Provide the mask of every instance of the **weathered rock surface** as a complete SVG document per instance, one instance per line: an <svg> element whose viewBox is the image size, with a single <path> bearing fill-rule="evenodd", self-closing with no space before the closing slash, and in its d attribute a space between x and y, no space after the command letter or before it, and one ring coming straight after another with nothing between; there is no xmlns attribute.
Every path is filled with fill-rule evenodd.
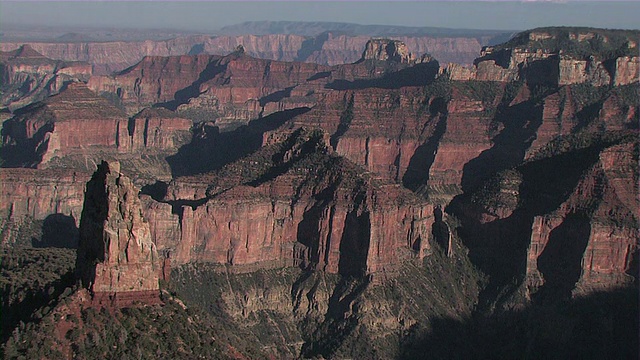
<svg viewBox="0 0 640 360"><path fill-rule="evenodd" d="M128 133L119 136L118 147L119 151L127 151L144 150L148 152L158 151L159 152L174 151L191 140L191 130L193 123L191 120L178 117L175 113L165 109L159 108L146 108L129 120L128 127Z"/></svg>
<svg viewBox="0 0 640 360"><path fill-rule="evenodd" d="M424 144L434 133L438 124L442 119L442 114L435 110L433 114L428 111L428 104L435 99L428 99L422 89L414 87L404 87L396 90L369 88L358 90L335 91L324 95L313 110L290 121L285 127L312 126L320 126L330 134L330 144L337 153L362 166L374 174L388 181L401 182L418 147ZM422 169L412 169L418 172Z"/></svg>
<svg viewBox="0 0 640 360"><path fill-rule="evenodd" d="M507 82L522 79L532 83L538 82L554 85L561 85L587 83L596 86L628 84L639 81L637 47L637 34L625 31L584 29L574 32L560 28L548 28L521 33L508 42L499 46L483 48L480 58L476 59L473 67L469 68L451 63L447 68L448 75L454 80L483 80Z"/></svg>
<svg viewBox="0 0 640 360"><path fill-rule="evenodd" d="M17 49L7 52L0 52L0 79L2 84L0 88L0 101L2 106L6 106L11 111L34 102L42 100L48 96L58 93L69 83L88 80L92 73L90 64L82 62L68 62L46 58L28 45L23 45Z"/></svg>
<svg viewBox="0 0 640 360"><path fill-rule="evenodd" d="M80 224L80 237L76 267L76 272L84 287L91 291L94 303L100 305L124 306L136 301L147 303L159 303L159 290L158 277L160 263L156 249L151 237L148 223L144 220L137 190L129 178L119 173L119 164L102 162L87 185Z"/></svg>
<svg viewBox="0 0 640 360"><path fill-rule="evenodd" d="M225 55L234 50L238 45L242 45L249 55L260 58L282 61L299 61L330 65L344 64L358 61L366 44L372 36L355 35L357 36L328 32L311 37L289 34L220 36L214 37L200 35L176 38L171 40L118 42L80 42L28 43L32 48L49 58L70 61L85 61L93 65L93 73L103 75L123 70L137 63L146 56L174 56L203 53L218 55ZM471 64L482 47L488 44L493 36L456 37L428 36L393 36L389 38L404 42L413 54L429 53L437 59L445 63L452 62L463 64ZM11 51L23 44L4 42L0 46L0 51Z"/></svg>
<svg viewBox="0 0 640 360"><path fill-rule="evenodd" d="M7 169L3 167L0 171L0 206L2 237L0 241L3 245L12 245L21 235L21 228L24 226L28 227L33 221L41 222L48 218L53 219L59 217L68 221L65 225L78 228L82 208L83 193L86 182L90 179L90 174L73 170ZM55 231L62 230L54 226L50 230Z"/></svg>
<svg viewBox="0 0 640 360"><path fill-rule="evenodd" d="M5 167L65 168L83 169L89 171L103 158L120 159L125 170L134 172L141 178L162 179L167 180L170 175L170 168L164 157L175 153L179 147L190 141L192 121L177 116L167 109L146 109L129 120L124 112L104 98L97 96L82 83L72 83L61 93L21 110L12 118L4 122L2 131L3 145L1 154Z"/></svg>
<svg viewBox="0 0 640 360"><path fill-rule="evenodd" d="M640 204L637 197L638 189L637 143L630 142L610 147L601 152L597 161L582 178L567 200L554 212L534 218L527 260L527 285L533 290L546 286L567 287L577 293L582 293L623 286L634 281L632 263L637 260L640 239L638 235L637 226L640 215Z"/></svg>
<svg viewBox="0 0 640 360"><path fill-rule="evenodd" d="M554 213L565 200L555 193L559 202L532 213L518 205L522 190L532 183L529 177L510 176L509 170L550 158L573 146L556 140L571 135L585 142L596 134L635 131L638 116L637 83L609 88L593 86L612 80L611 59L605 60L608 79L596 64L601 58L575 60L545 49L498 48L487 52L477 67L491 65L483 80L456 81L439 74L435 61L413 65L391 61L380 61L381 47L359 63L331 67L250 58L241 47L228 56L203 55L145 59L131 68L111 77L94 77L91 84L113 94L132 110L156 104L175 109L182 116L208 110L205 119L213 120L194 127L192 142L169 160L172 174L197 175L173 179L134 165L136 180L153 178L165 181L148 190L143 202L153 241L179 264L200 260L226 264L239 271L294 265L340 273L372 273L394 266L404 258L429 254L436 221L433 205L447 206L456 195L481 194L485 181L499 177L498 185L485 192L502 200L487 200L485 210L464 211L465 226L478 225L482 229L468 236L497 242L512 236L518 240L503 249L519 253L509 259L520 259L527 247L534 221L568 217ZM165 109L154 108L142 111L129 120L120 112L100 136L85 144L70 136L64 151L85 151L87 146L128 156L139 151L173 151L187 140L190 122ZM2 131L11 147L22 136L35 154L54 143L50 138L35 140L38 134L50 134L49 127L77 113L64 93L28 110L40 116L15 118ZM76 85L67 90L79 92L79 104L104 104L86 89ZM300 128L321 128L325 134L300 137ZM418 200L401 189L400 183L430 200ZM560 78L583 83L560 85ZM587 217L591 228L596 229L595 218ZM565 189L568 195L577 188L575 183ZM86 120L90 124L107 113ZM592 61L586 66L571 61ZM109 104L109 114L119 111ZM70 166L61 162L51 162L56 166ZM620 265L609 265L619 273ZM226 126L234 131L220 131ZM182 166L194 168L177 171Z"/></svg>
<svg viewBox="0 0 640 360"><path fill-rule="evenodd" d="M366 43L364 52L363 52L361 60L368 60L391 61L403 63L411 63L415 61L414 55L410 53L406 45L402 42L398 40L380 39L372 39Z"/></svg>
<svg viewBox="0 0 640 360"><path fill-rule="evenodd" d="M3 147L13 146L16 153L13 161L21 162L23 166L33 166L40 163L46 163L54 157L60 157L76 153L84 153L86 147L108 147L115 148L119 142L118 135L121 128L124 136L127 128L128 120L122 112L106 100L96 96L83 84L75 83L69 85L67 89L61 93L22 111L13 118L5 122L3 126Z"/></svg>
<svg viewBox="0 0 640 360"><path fill-rule="evenodd" d="M383 87L399 87L406 83L417 85L425 84L436 71L438 63L429 57L421 59L421 68L407 69L409 58L402 59L396 54L397 60L383 62L362 58L358 63L331 67L313 64L295 62L291 63L259 59L246 55L244 47L239 47L236 51L224 57L203 55L162 58L148 57L131 68L112 76L93 76L88 85L94 92L119 99L130 114L137 113L140 109L154 105L166 107L196 121L209 121L222 128L229 127L233 128L257 118L264 117L279 111L315 106L318 96L332 89L352 88L372 86ZM401 42L390 42L401 47Z"/></svg>
<svg viewBox="0 0 640 360"><path fill-rule="evenodd" d="M169 207L157 206L148 200L145 212L157 227L152 229L152 234L180 232L180 237L158 245L160 249L169 250L175 262L205 261L233 265L238 270L291 265L321 269L332 273L353 274L371 273L394 267L402 257L423 256L430 252L429 234L433 220L433 208L398 186L372 179L348 161L330 154L321 131L303 130L295 132L283 142L267 146L251 156L222 169L217 173L202 177L201 184L208 184L205 198L194 201L194 196L166 201L179 208L177 217L170 215ZM171 188L180 187L181 179L176 179L169 187L168 194L177 194Z"/></svg>

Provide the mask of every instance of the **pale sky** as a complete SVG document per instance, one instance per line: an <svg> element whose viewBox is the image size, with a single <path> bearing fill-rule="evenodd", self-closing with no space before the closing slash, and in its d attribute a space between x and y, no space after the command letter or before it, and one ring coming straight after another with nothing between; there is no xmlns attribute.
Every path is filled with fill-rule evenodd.
<svg viewBox="0 0 640 360"><path fill-rule="evenodd" d="M306 21L327 21L366 24L420 26L477 29L520 30L544 26L587 26L611 28L640 29L640 1L522 1L518 2L504 1L344 1L340 2L324 1L278 2L268 1L246 2L198 1L194 2L174 1L78 1L72 2L50 1L12 1L0 0L0 24L51 25L139 28L167 28L183 30L212 31L224 26L247 21L271 20Z"/></svg>

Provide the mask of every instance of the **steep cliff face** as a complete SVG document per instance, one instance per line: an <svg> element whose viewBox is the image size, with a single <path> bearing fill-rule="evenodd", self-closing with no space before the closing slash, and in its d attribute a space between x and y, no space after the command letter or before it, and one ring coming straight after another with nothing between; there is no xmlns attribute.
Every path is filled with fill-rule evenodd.
<svg viewBox="0 0 640 360"><path fill-rule="evenodd" d="M480 296L488 302L481 306L503 306L528 300L544 302L628 286L635 281L639 241L636 229L638 216L637 197L628 195L637 192L637 156L637 142L632 132L610 132L605 135L584 133L562 137L551 142L534 158L517 167L502 172L493 177L474 193L459 197L450 207L462 220L461 234L470 248L470 256L481 258L480 267L491 276L492 282ZM502 288L502 295L491 291L496 288Z"/></svg>
<svg viewBox="0 0 640 360"><path fill-rule="evenodd" d="M127 109L129 114L134 114L152 104L173 100L177 92L188 87L198 80L200 75L207 67L214 66L213 62L220 58L216 56L204 55L186 56L165 57L155 56L147 56L134 66L112 76L93 76L87 86L98 94L106 92L116 95Z"/></svg>
<svg viewBox="0 0 640 360"><path fill-rule="evenodd" d="M92 77L88 85L98 94L109 94L122 103L130 114L137 113L141 108L158 105L177 111L181 115L197 121L206 121L214 123L220 127L236 127L257 118L264 117L277 112L298 108L315 106L318 96L333 89L368 87L400 87L404 83L417 85L426 83L436 72L437 62L428 57L421 59L421 68L412 69L407 67L409 61L413 63L414 59L396 52L390 57L385 55L383 60L364 57L358 63L333 67L297 62L290 63L259 59L247 56L243 47L238 47L234 52L224 57L200 55L195 57L147 58L129 69L113 76ZM397 40L386 45L401 48L401 53L406 53L406 47ZM375 84L374 79L381 79Z"/></svg>
<svg viewBox="0 0 640 360"><path fill-rule="evenodd" d="M159 302L158 268L160 264L155 245L152 241L148 223L143 219L138 191L127 177L119 173L119 164L102 162L87 185L80 224L80 237L76 267L76 272L84 287L91 291L94 303L100 305L125 306L136 301L151 303Z"/></svg>
<svg viewBox="0 0 640 360"><path fill-rule="evenodd" d="M190 304L200 304L221 318L222 333L243 334L274 358L301 357L412 358L441 348L438 334L451 340L461 333L480 338L463 345L460 358L477 356L476 348L491 348L481 335L496 324L472 315L534 303L531 312L503 312L494 322L517 323L505 333L522 333L522 318L540 319L548 302L591 295L600 311L602 302L594 293L637 284L638 245L638 83L621 85L633 76L633 56L623 53L606 59L596 52L592 58L576 58L574 53L554 51L554 33L526 32L526 44L543 43L538 47L499 46L486 53L464 80L453 80L432 61L410 66L373 45L360 62L335 67L254 59L241 47L229 56L202 55L147 59L122 73L92 81L132 109L153 104L164 106L143 110L130 118L79 85L28 109L3 125L3 156L19 165L39 165L40 155L55 151L43 166L75 168L88 165L62 161L81 151L83 160L109 156L124 159L119 172L112 163L101 165L89 187L81 225L79 269L99 304L128 304L135 298L156 302L158 273ZM41 220L43 234L49 212L76 230L82 181L88 174L23 169L3 171L2 216L12 225ZM180 115L205 111L208 121L195 125L165 108L175 108ZM575 45L598 40L598 32L574 34ZM150 153L169 168L161 177L149 162ZM19 144L29 146L31 157L17 158ZM3 238L13 241L14 228L4 226ZM94 132L85 143L77 129ZM140 196L131 181L147 185ZM523 348L540 339L525 338ZM611 49L623 49L610 38ZM133 174L130 181L119 173ZM565 302L558 312L565 316Z"/></svg>
<svg viewBox="0 0 640 360"><path fill-rule="evenodd" d="M174 151L191 140L191 130L193 123L191 120L178 117L175 113L161 108L146 108L129 120L127 134L119 134L118 151L133 152L136 150L144 150L148 152L152 152L156 151L161 152Z"/></svg>
<svg viewBox="0 0 640 360"><path fill-rule="evenodd" d="M25 234L26 230L30 228L33 224L45 233L50 231L49 235L53 235L57 232L66 235L69 231L73 232L78 227L82 208L82 197L84 186L90 177L89 173L72 170L1 169L0 169L1 192L0 197L0 207L2 236L0 240L3 245L12 245L21 238L29 236L26 240L33 241L30 237L37 234ZM42 236L46 237L41 240L43 246L73 246L77 239L65 239L61 242L57 242L58 236Z"/></svg>
<svg viewBox="0 0 640 360"><path fill-rule="evenodd" d="M21 110L12 118L3 123L3 144L0 154L4 162L3 167L71 168L91 170L95 163L106 157L112 159L121 159L124 168L137 174L140 178L165 179L170 176L170 169L164 157L176 152L179 147L191 140L192 121L178 117L170 111L162 109L146 109L129 120L124 112L116 107L109 101L96 95L83 84L74 82L59 94Z"/></svg>
<svg viewBox="0 0 640 360"><path fill-rule="evenodd" d="M436 322L432 319L465 317L469 314L476 290L477 279L468 262L462 259L448 259L438 255L419 261L407 261L393 273L380 272L367 279L346 278L320 271L303 271L293 268L264 270L243 274L228 273L224 267L203 264L196 266L189 264L177 267L170 284L189 307L207 305L208 312L225 315L224 325L229 332L245 331L247 340L262 347L266 353L276 358L313 357L345 357L375 359L398 358L411 341L411 337L427 331Z"/></svg>
<svg viewBox="0 0 640 360"><path fill-rule="evenodd" d="M96 96L82 84L70 84L66 91L22 111L3 125L3 148L7 151L14 152L9 160L23 166L33 166L40 163L46 163L56 156L60 157L74 152L82 152L86 146L107 147L117 147L119 129L126 130L128 121L123 113L112 105L106 100Z"/></svg>
<svg viewBox="0 0 640 360"><path fill-rule="evenodd" d="M90 64L81 62L67 62L46 58L28 45L23 45L17 49L7 52L0 52L0 78L2 82L0 89L0 102L10 110L14 110L34 102L42 100L48 96L58 93L68 83L88 80L92 73Z"/></svg>
<svg viewBox="0 0 640 360"><path fill-rule="evenodd" d="M201 35L181 37L169 40L118 42L80 42L28 43L32 48L49 58L67 61L84 61L93 65L93 74L104 75L123 70L137 63L147 56L166 56L195 55L202 53L217 55L226 55L241 44L249 55L259 58L281 61L298 61L316 63L326 65L335 65L355 62L360 58L366 43L370 40L372 36L350 35L328 32L312 36L303 36L290 34L219 36L205 36ZM406 44L410 52L417 55L428 53L444 63L452 62L462 64L471 64L483 46L489 43L493 36L488 35L472 36L440 36L419 35L415 36L389 36L390 39L401 41ZM23 44L4 42L0 46L0 51L12 51Z"/></svg>
<svg viewBox="0 0 640 360"><path fill-rule="evenodd" d="M429 139L436 130L437 125L443 116L437 111L432 114L428 111L428 103L434 100L427 97L421 88L407 87L396 90L389 90L372 88L357 90L335 91L324 95L313 110L292 120L290 126L322 126L330 135L330 144L338 154L342 155L387 181L400 182L406 173L416 149ZM420 168L411 170L420 172Z"/></svg>
<svg viewBox="0 0 640 360"><path fill-rule="evenodd" d="M252 58L244 55L243 49L224 57L204 55L161 58L162 57L147 57L133 67L113 76L93 77L88 86L98 93L110 93L120 99L129 113L137 113L140 109L159 103L166 107L201 121L246 122L270 111L285 110L293 106L284 105L273 107L271 103L290 97L291 89L315 75L328 69L319 65L298 63L284 63ZM298 101L304 104L310 101L303 98ZM294 98L291 103L296 103Z"/></svg>
<svg viewBox="0 0 640 360"><path fill-rule="evenodd" d="M410 63L416 60L414 57L409 51L406 45L402 42L397 40L379 39L375 39L367 42L365 49L362 55L362 60L369 60L392 61L403 63Z"/></svg>
<svg viewBox="0 0 640 360"><path fill-rule="evenodd" d="M633 262L637 261L639 241L637 230L640 205L637 198L638 186L638 174L637 167L638 143L629 142L609 147L601 152L596 163L584 174L571 194L554 212L534 218L527 260L527 284L531 290L555 288L564 291L571 290L575 293L591 292L595 290L615 288L633 282ZM556 257L562 257L564 263L556 263Z"/></svg>
<svg viewBox="0 0 640 360"><path fill-rule="evenodd" d="M448 67L449 76L455 80L473 80L510 81L522 79L531 83L538 82L555 85L580 84L586 82L594 86L631 84L638 81L637 31L582 29L544 28L522 33L505 43L498 46L483 48L480 58L476 59L472 68L466 68L453 64Z"/></svg>
<svg viewBox="0 0 640 360"><path fill-rule="evenodd" d="M413 254L420 257L430 252L429 233L433 220L433 208L398 186L372 179L347 160L330 154L321 131L311 131L302 129L295 132L283 142L267 146L249 157L225 167L215 174L206 175L203 179L208 186L205 198L198 199L196 194L166 201L178 207L180 238L164 245L178 264L193 261L206 261L232 265L240 271L261 267L290 266L294 265L345 274L369 274L395 265L400 258ZM171 232L178 227L171 225L170 209L148 204L147 215L159 225L151 233ZM184 191L176 192L172 188L183 188L177 178L165 193L187 195Z"/></svg>

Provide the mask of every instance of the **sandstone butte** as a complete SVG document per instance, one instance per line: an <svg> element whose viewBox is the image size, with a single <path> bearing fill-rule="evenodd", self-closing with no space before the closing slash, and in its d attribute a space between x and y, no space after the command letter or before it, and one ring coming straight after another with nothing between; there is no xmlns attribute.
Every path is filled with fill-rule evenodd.
<svg viewBox="0 0 640 360"><path fill-rule="evenodd" d="M44 168L53 168L70 167L91 172L102 158L119 158L130 167L137 169L139 177L147 172L149 177L168 177L168 169L157 166L150 166L149 161L140 160L140 154L162 158L165 153L171 153L190 140L192 121L181 118L164 109L145 109L131 118L106 99L97 96L82 83L71 83L59 94L49 97L43 101L19 110L12 119L6 120L3 125L3 146L7 152L12 155L7 161L7 165Z"/></svg>
<svg viewBox="0 0 640 360"><path fill-rule="evenodd" d="M326 143L328 139L321 130L299 129L281 141L264 147L255 153L214 173L175 179L169 186L162 204L143 196L144 207L159 248L170 250L172 263L184 263L192 261L205 261L230 264L238 271L277 266L304 266L335 273L352 274L368 274L386 269L391 270L404 257L422 257L430 253L429 234L433 221L433 207L398 185L377 180L349 161L334 155ZM185 189L184 182L202 190L188 195ZM183 198L173 199L175 186L182 187ZM171 209L181 202L187 203L176 212ZM204 198L188 201L197 197L197 193L205 194Z"/></svg>
<svg viewBox="0 0 640 360"><path fill-rule="evenodd" d="M138 191L129 178L119 173L119 164L115 162L102 162L87 184L79 229L80 235L76 265L76 273L83 287L87 288L92 295L92 304L100 306L126 306L136 301L151 304L160 302L158 276L160 267L156 246L151 239L149 226L143 217Z"/></svg>
<svg viewBox="0 0 640 360"><path fill-rule="evenodd" d="M32 42L27 44L48 58L69 61L83 61L92 64L94 74L106 75L123 70L137 63L146 56L157 56L162 57L198 54L225 55L231 52L239 45L243 45L248 54L254 57L288 62L297 61L330 65L351 63L358 60L366 43L370 40L370 36L354 36L329 32L325 32L312 38L290 34L222 36L208 36L198 35L159 41L105 42L75 42L71 43L59 42ZM391 38L404 42L413 54L429 53L441 61L462 64L471 64L481 48L489 43L492 36L464 37L400 36ZM24 44L21 43L1 42L0 51L12 51Z"/></svg>
<svg viewBox="0 0 640 360"><path fill-rule="evenodd" d="M416 62L405 46L396 41L386 40L371 40L357 63L331 67L317 64L294 62L285 62L251 58L242 46L227 56L204 55L165 57L150 56L128 69L110 76L93 76L86 85L98 94L108 93L117 95L129 114L135 114L143 108L159 103L186 116L190 116L197 120L216 118L216 123L220 126L239 124L280 111L314 105L317 94L324 92L328 84L337 82L345 86L350 82L383 77L392 62L396 71ZM437 69L437 63L429 58L420 58L425 64ZM393 56L390 60L387 51Z"/></svg>
<svg viewBox="0 0 640 360"><path fill-rule="evenodd" d="M586 53L575 50L565 51L555 45L544 47L550 43L566 40L582 43L587 43L594 39L605 44L618 40L609 38L600 31L578 30L574 32L551 28L523 32L507 43L496 47L488 46L483 48L480 58L476 59L472 68L450 63L446 71L453 80L513 81L521 79L530 83L545 82L560 85L577 84L587 82L596 86L629 84L637 81L640 75L637 37L620 35L624 42L617 50L625 54L621 56L608 54Z"/></svg>
<svg viewBox="0 0 640 360"><path fill-rule="evenodd" d="M430 62L413 65L367 59L359 63L334 67L253 59L240 51L224 57L204 55L146 59L118 76L93 78L90 83L135 105L139 95L141 107L154 102L168 102L176 108L215 97L220 109L229 106L242 110L237 119L251 119L249 103L263 104L258 114L272 105L275 114L284 109L306 109L270 130L260 130L263 149L213 172L173 179L162 194L141 195L145 218L149 220L151 237L160 251L169 251L176 262L207 261L229 264L239 271L286 265L310 266L332 272L374 272L393 267L401 258L430 254L435 206L445 206L458 194L473 193L497 172L555 157L552 145L559 138L581 135L588 139L604 134L633 133L639 110L625 94L637 87L637 75L632 85L621 85L634 78L611 83L616 86L594 101L585 96L605 75L591 82L564 84L557 69L544 62L544 50L538 58L514 50L509 57L520 65L498 66L501 70L517 68L535 76L507 73L461 81L449 70L439 72ZM581 289L614 287L628 280L627 274L637 253L637 204L631 199L637 191L633 165L619 166L633 158L634 146L614 142L596 150L599 160L577 174L581 180L568 187L569 196L536 213L512 207L491 211L465 210L472 221L488 225L516 214L518 227L504 231L518 231L529 245L526 275L531 290L544 285L546 269L538 267L541 255L563 229L581 228L586 250L577 256L582 270L575 281ZM60 152L96 145L125 152L149 144L149 132L134 136L150 109L129 121L121 111L107 122L109 136L97 134L96 144L67 141L71 148L60 147ZM292 162L301 147L284 145L301 141L298 128L322 128L323 134L314 149L325 149L312 158L345 159L319 162L324 166L299 167ZM341 172L355 173L356 185L335 180ZM90 91L80 85L68 88L99 101ZM327 172L317 183L309 182L313 169ZM429 198L422 201L402 188L399 183ZM610 80L625 72L606 67ZM16 170L1 169L3 177L16 177ZM17 199L1 202L5 207L25 201ZM540 83L551 86L547 92L536 92ZM39 108L54 109L55 98ZM20 115L18 123L39 122ZM18 140L12 136L4 136L5 145ZM356 254L346 264L342 253ZM289 149L274 160L278 148ZM606 64L625 63L624 56ZM251 122L237 134L252 130ZM54 192L47 195L56 203L58 195ZM176 114L162 111L167 120ZM494 235L479 228L478 234ZM1 196L9 198L8 186ZM159 132L165 129L164 123L158 123ZM101 124L99 114L91 119ZM70 124L81 124L69 116ZM10 186L25 186L15 181ZM70 101L63 106L74 108Z"/></svg>
<svg viewBox="0 0 640 360"><path fill-rule="evenodd" d="M0 51L0 76L1 84L0 106L7 107L11 110L14 110L34 102L42 100L49 96L60 92L68 83L76 81L87 81L92 74L91 65L85 62L53 60L44 56L26 44L12 51L4 52Z"/></svg>

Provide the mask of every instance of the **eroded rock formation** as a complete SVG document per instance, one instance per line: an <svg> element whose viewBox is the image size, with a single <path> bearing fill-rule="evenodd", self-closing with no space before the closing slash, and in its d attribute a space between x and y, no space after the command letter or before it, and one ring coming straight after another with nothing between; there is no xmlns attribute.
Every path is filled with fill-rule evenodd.
<svg viewBox="0 0 640 360"><path fill-rule="evenodd" d="M639 75L638 71L637 40L631 33L619 32L605 33L601 30L587 29L572 31L559 28L537 30L523 32L508 42L499 46L483 48L480 58L476 59L473 67L469 68L451 63L447 68L448 75L454 80L475 80L508 82L520 79L524 79L531 83L540 82L545 84L560 85L588 83L594 86L615 85L623 85L637 82Z"/></svg>
<svg viewBox="0 0 640 360"><path fill-rule="evenodd" d="M2 137L3 146L1 154L5 167L71 168L89 171L103 158L120 160L124 168L135 172L141 178L160 179L168 180L170 176L170 168L163 158L176 152L178 148L191 140L192 121L179 117L167 109L147 109L130 118L112 103L104 98L98 96L81 83L71 83L59 94L20 110L11 118L3 122Z"/></svg>
<svg viewBox="0 0 640 360"><path fill-rule="evenodd" d="M633 282L633 262L637 261L639 242L637 227L640 207L637 196L638 191L637 142L629 142L607 148L599 154L598 160L584 176L566 201L554 212L534 218L531 241L528 251L527 270L528 285L533 289L554 287L581 293L621 286Z"/></svg>
<svg viewBox="0 0 640 360"><path fill-rule="evenodd" d="M60 232L77 229L79 223L83 200L83 190L90 177L89 173L72 170L57 170L13 169L1 168L0 173L0 211L2 234L0 242L5 245L12 245L21 238L34 235L28 233L28 229L33 225L40 227L43 231ZM44 238L42 246L59 246L59 244L51 244ZM73 245L73 239L67 239L66 244ZM48 219L53 221L49 224L44 224ZM54 220L64 220L62 224ZM59 225L64 225L62 229Z"/></svg>
<svg viewBox="0 0 640 360"><path fill-rule="evenodd" d="M91 291L93 298L93 303L98 305L125 306L137 301L145 303L159 303L159 292L158 277L160 263L155 245L152 240L148 224L143 216L137 190L130 179L120 173L119 163L115 162L102 162L87 185L80 224L80 237L76 267L76 272L84 287Z"/></svg>
<svg viewBox="0 0 640 360"><path fill-rule="evenodd" d="M23 45L12 51L0 52L0 105L5 106L10 110L14 110L34 102L42 100L51 95L58 93L69 83L83 81L87 81L92 74L91 65L87 63L55 60L46 57L36 51L28 45Z"/></svg>
<svg viewBox="0 0 640 360"><path fill-rule="evenodd" d="M518 240L503 248L518 254L507 258L521 261L532 238L531 228L542 220L554 230L569 213L560 211L565 195L577 190L577 182L539 199L553 199L541 209L528 210L519 203L522 190L543 191L520 169L557 160L564 150L589 139L637 131L637 83L610 87L594 86L613 81L612 60L599 57L573 61L592 61L589 66L564 61L555 47L545 48L498 47L487 51L477 64L478 69L491 64L484 76L455 81L439 70L435 60L412 65L398 61L366 61L333 67L256 59L239 50L225 56L202 55L165 58L151 57L112 77L94 77L90 84L138 114L130 118L79 84L5 123L5 152L22 139L39 154L62 156L91 147L139 161L152 150L159 157L173 150L175 154L157 162L171 168L161 176L150 166L130 166L140 184L163 180L146 189L142 199L154 243L179 263L206 261L230 265L240 271L292 265L341 273L372 273L392 267L406 257L421 257L431 252L435 221L434 206L459 205L466 195L486 205L481 211L465 204L456 215L463 219L462 236L501 250L500 239L512 236ZM100 124L106 130L83 142L73 132L76 123L70 120L64 146L51 147L58 124L89 110L74 112L73 96L79 97L79 108L104 104L105 113L81 119L81 124ZM602 211L598 217L577 215L558 231L561 235L586 221L593 230L607 217ZM629 268L616 258L597 255L608 267L619 274ZM204 121L188 132L191 120L181 118L204 111ZM504 274L527 275L515 263ZM622 253L621 245L612 240L607 251ZM425 202L406 192L400 184L429 199ZM626 234L624 227L614 226L609 230ZM67 166L71 163L49 161L52 166ZM323 130L314 135L300 128ZM541 234L535 243L543 244L547 238ZM614 286L618 281L593 280ZM377 52L370 48L373 58L384 48L381 44ZM580 140L566 143L559 141L568 137ZM153 104L158 107L136 112Z"/></svg>
<svg viewBox="0 0 640 360"><path fill-rule="evenodd" d="M171 216L170 208L157 205L147 199L145 211L153 226L152 231L160 249L169 249L176 263L203 261L233 265L237 270L244 271L262 267L289 266L293 265L345 274L363 274L393 268L402 257L424 256L431 251L429 241L433 217L433 208L398 186L372 179L349 161L331 154L322 131L301 129L293 133L283 141L269 145L247 158L227 166L216 173L184 180L201 184L206 188L206 197L198 199L197 193L176 199L168 198L166 202L178 207L178 216ZM169 187L167 194L177 194L172 188L182 187L183 179L177 178ZM179 237L157 236L179 232Z"/></svg>
<svg viewBox="0 0 640 360"><path fill-rule="evenodd" d="M414 55L410 53L405 43L398 40L380 39L374 39L367 42L361 60L393 61L403 63L411 63L415 61Z"/></svg>
<svg viewBox="0 0 640 360"><path fill-rule="evenodd" d="M94 73L104 75L123 70L135 64L146 56L172 56L205 54L225 55L233 51L239 44L244 47L248 55L259 58L282 61L298 61L330 65L335 65L355 62L360 58L366 43L370 40L372 36L342 34L330 32L325 32L312 37L290 34L220 36L215 37L199 35L175 38L170 40L117 42L75 42L71 43L57 42L50 43L38 42L28 43L32 48L50 58L68 61L84 61L92 64ZM492 35L467 37L463 36L421 36L393 36L389 38L404 42L413 54L429 53L444 63L452 62L462 64L471 64L481 48L490 42ZM1 42L0 51L12 51L23 44L17 43Z"/></svg>

